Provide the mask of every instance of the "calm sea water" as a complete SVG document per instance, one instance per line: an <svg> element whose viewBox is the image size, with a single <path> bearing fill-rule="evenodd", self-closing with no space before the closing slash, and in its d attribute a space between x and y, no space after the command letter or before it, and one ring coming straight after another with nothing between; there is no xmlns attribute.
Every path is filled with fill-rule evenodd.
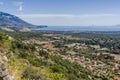
<svg viewBox="0 0 120 80"><path fill-rule="evenodd" d="M104 27L102 26L103 27L98 26L100 27L94 27L96 26L92 27L93 26L88 27L76 26L47 26L49 27L41 28L32 28L32 30L44 30L57 31L120 31L120 27Z"/></svg>

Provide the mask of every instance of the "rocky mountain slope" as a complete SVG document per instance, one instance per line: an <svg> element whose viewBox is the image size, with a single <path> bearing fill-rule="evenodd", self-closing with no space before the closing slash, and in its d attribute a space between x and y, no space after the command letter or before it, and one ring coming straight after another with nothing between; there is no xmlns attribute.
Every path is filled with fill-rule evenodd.
<svg viewBox="0 0 120 80"><path fill-rule="evenodd" d="M0 26L11 27L23 28L24 27L34 27L36 26L29 23L26 22L18 17L15 16L7 13L1 12L0 13Z"/></svg>

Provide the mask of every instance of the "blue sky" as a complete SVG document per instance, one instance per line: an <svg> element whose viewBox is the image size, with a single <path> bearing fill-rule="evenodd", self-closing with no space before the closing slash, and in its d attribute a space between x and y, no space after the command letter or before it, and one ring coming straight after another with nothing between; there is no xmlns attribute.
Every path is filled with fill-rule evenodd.
<svg viewBox="0 0 120 80"><path fill-rule="evenodd" d="M96 25L116 25L120 24L120 0L0 0L0 11L1 11L13 14L18 16L24 20L29 22L33 24L40 25L46 25L69 26L79 26Z"/></svg>

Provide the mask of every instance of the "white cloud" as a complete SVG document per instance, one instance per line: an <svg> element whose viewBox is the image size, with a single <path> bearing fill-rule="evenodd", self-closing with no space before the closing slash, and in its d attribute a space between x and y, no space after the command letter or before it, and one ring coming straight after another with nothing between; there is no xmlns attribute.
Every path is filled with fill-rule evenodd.
<svg viewBox="0 0 120 80"><path fill-rule="evenodd" d="M76 17L81 18L85 17L83 18L88 17L106 17L110 16L108 17L113 16L119 16L116 14L82 14L78 15L68 14L20 14L22 15L18 15L18 16L26 18L35 18L48 17L60 17L69 18L73 18L75 17L78 18ZM22 9L22 8L23 7L19 8Z"/></svg>
<svg viewBox="0 0 120 80"><path fill-rule="evenodd" d="M105 17L110 16L119 16L116 14L84 14L86 15L81 15L79 16L90 17L104 17L107 16Z"/></svg>
<svg viewBox="0 0 120 80"><path fill-rule="evenodd" d="M113 25L120 24L120 15L118 14L81 14L77 15L71 14L19 14L21 15L16 15L23 19L33 24L40 25L55 25L62 26L60 25L66 26L71 25L69 26L74 26L89 25Z"/></svg>
<svg viewBox="0 0 120 80"><path fill-rule="evenodd" d="M27 17L31 18L35 18L46 17L75 17L75 15L67 14L22 14L17 16L28 18Z"/></svg>
<svg viewBox="0 0 120 80"><path fill-rule="evenodd" d="M24 6L20 5L18 10L21 11L23 11L23 7Z"/></svg>
<svg viewBox="0 0 120 80"><path fill-rule="evenodd" d="M0 5L3 5L5 3L1 2L0 1Z"/></svg>
<svg viewBox="0 0 120 80"><path fill-rule="evenodd" d="M13 2L14 5L18 7L18 11L21 13L23 13L23 4L25 3L21 2Z"/></svg>

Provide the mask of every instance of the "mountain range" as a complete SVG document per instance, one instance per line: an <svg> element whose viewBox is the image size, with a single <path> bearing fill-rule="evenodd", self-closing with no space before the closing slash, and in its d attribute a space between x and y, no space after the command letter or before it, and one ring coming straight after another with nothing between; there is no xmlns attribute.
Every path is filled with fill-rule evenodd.
<svg viewBox="0 0 120 80"><path fill-rule="evenodd" d="M2 12L0 12L0 27L12 27L21 28L28 27L26 28L39 27L47 27L45 26L37 26L29 23L23 20L16 16L12 15L8 13Z"/></svg>

